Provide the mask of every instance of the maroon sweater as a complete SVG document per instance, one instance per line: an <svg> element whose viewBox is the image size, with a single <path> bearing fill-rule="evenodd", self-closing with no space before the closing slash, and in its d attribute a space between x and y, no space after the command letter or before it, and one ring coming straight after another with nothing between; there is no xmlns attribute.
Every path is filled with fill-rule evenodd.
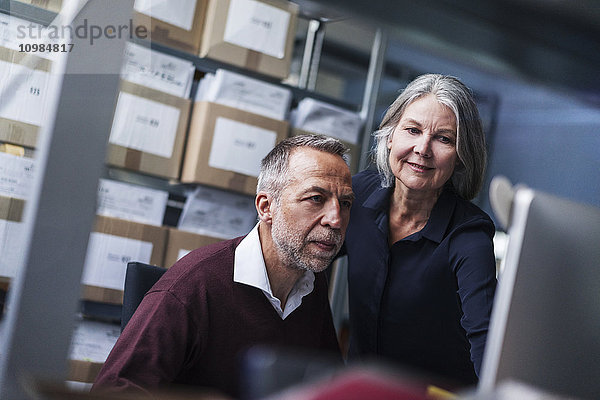
<svg viewBox="0 0 600 400"><path fill-rule="evenodd" d="M92 389L113 390L137 389L146 391L174 384L193 385L216 389L236 398L239 394L239 357L243 351L254 345L263 344L334 352L340 354L328 302L325 276L321 273L316 274L314 291L302 299L302 304L283 321L260 289L233 281L234 252L242 237L197 249L173 265L146 295L118 340L98 376Z"/></svg>

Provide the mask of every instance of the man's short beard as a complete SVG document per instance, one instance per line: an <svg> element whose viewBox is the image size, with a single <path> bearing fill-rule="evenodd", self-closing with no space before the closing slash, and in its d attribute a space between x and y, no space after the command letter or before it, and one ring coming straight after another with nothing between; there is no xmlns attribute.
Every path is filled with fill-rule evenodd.
<svg viewBox="0 0 600 400"><path fill-rule="evenodd" d="M286 266L294 269L317 272L323 271L330 265L334 258L335 254L326 259L315 257L302 257L302 251L305 247L307 243L300 238L296 237L290 233L285 223L278 221L279 218L274 218L271 230L272 238L275 245L283 262ZM332 233L329 235L338 240L336 233Z"/></svg>

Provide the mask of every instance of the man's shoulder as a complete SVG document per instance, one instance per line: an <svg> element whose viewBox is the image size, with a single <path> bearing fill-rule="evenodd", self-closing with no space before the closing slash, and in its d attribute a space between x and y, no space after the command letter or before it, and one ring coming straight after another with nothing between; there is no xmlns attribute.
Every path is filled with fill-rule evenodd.
<svg viewBox="0 0 600 400"><path fill-rule="evenodd" d="M188 292L194 292L199 289L208 287L214 283L232 281L233 273L233 268L235 249L243 238L242 236L237 238L215 243L195 249L179 260L166 272L154 288L156 290L165 290L180 294L184 294Z"/></svg>

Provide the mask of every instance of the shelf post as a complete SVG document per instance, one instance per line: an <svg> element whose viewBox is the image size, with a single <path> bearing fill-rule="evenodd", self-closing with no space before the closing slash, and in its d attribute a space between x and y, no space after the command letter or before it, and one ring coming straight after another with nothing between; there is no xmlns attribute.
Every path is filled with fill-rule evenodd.
<svg viewBox="0 0 600 400"><path fill-rule="evenodd" d="M93 224L96 208L98 182L103 170L116 96L118 92L119 75L126 38L113 36L110 27L130 26L133 0L119 1L91 0L86 2L64 1L62 11L53 23L78 28L80 35L72 38L72 52L62 54L54 60L49 80L47 115L41 128L35 159L36 170L32 190L27 200L23 221L25 265L13 280L10 287L0 352L0 399L20 399L33 398L36 383L46 381L58 384L66 379L71 338L75 324L75 315L81 291L81 279L89 235ZM91 26L100 27L109 34L91 43ZM83 39L84 24L89 30Z"/></svg>

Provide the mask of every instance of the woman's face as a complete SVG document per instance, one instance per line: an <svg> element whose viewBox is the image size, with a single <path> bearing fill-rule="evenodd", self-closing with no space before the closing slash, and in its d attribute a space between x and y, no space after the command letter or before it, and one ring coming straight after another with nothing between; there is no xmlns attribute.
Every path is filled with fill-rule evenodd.
<svg viewBox="0 0 600 400"><path fill-rule="evenodd" d="M389 161L391 169L396 178L396 185L402 185L410 190L421 191L430 191L436 195L452 175L457 161L456 143L457 133L457 127L455 115L450 108L438 102L434 95L429 94L416 100L407 107L388 141L387 145L390 150Z"/></svg>

